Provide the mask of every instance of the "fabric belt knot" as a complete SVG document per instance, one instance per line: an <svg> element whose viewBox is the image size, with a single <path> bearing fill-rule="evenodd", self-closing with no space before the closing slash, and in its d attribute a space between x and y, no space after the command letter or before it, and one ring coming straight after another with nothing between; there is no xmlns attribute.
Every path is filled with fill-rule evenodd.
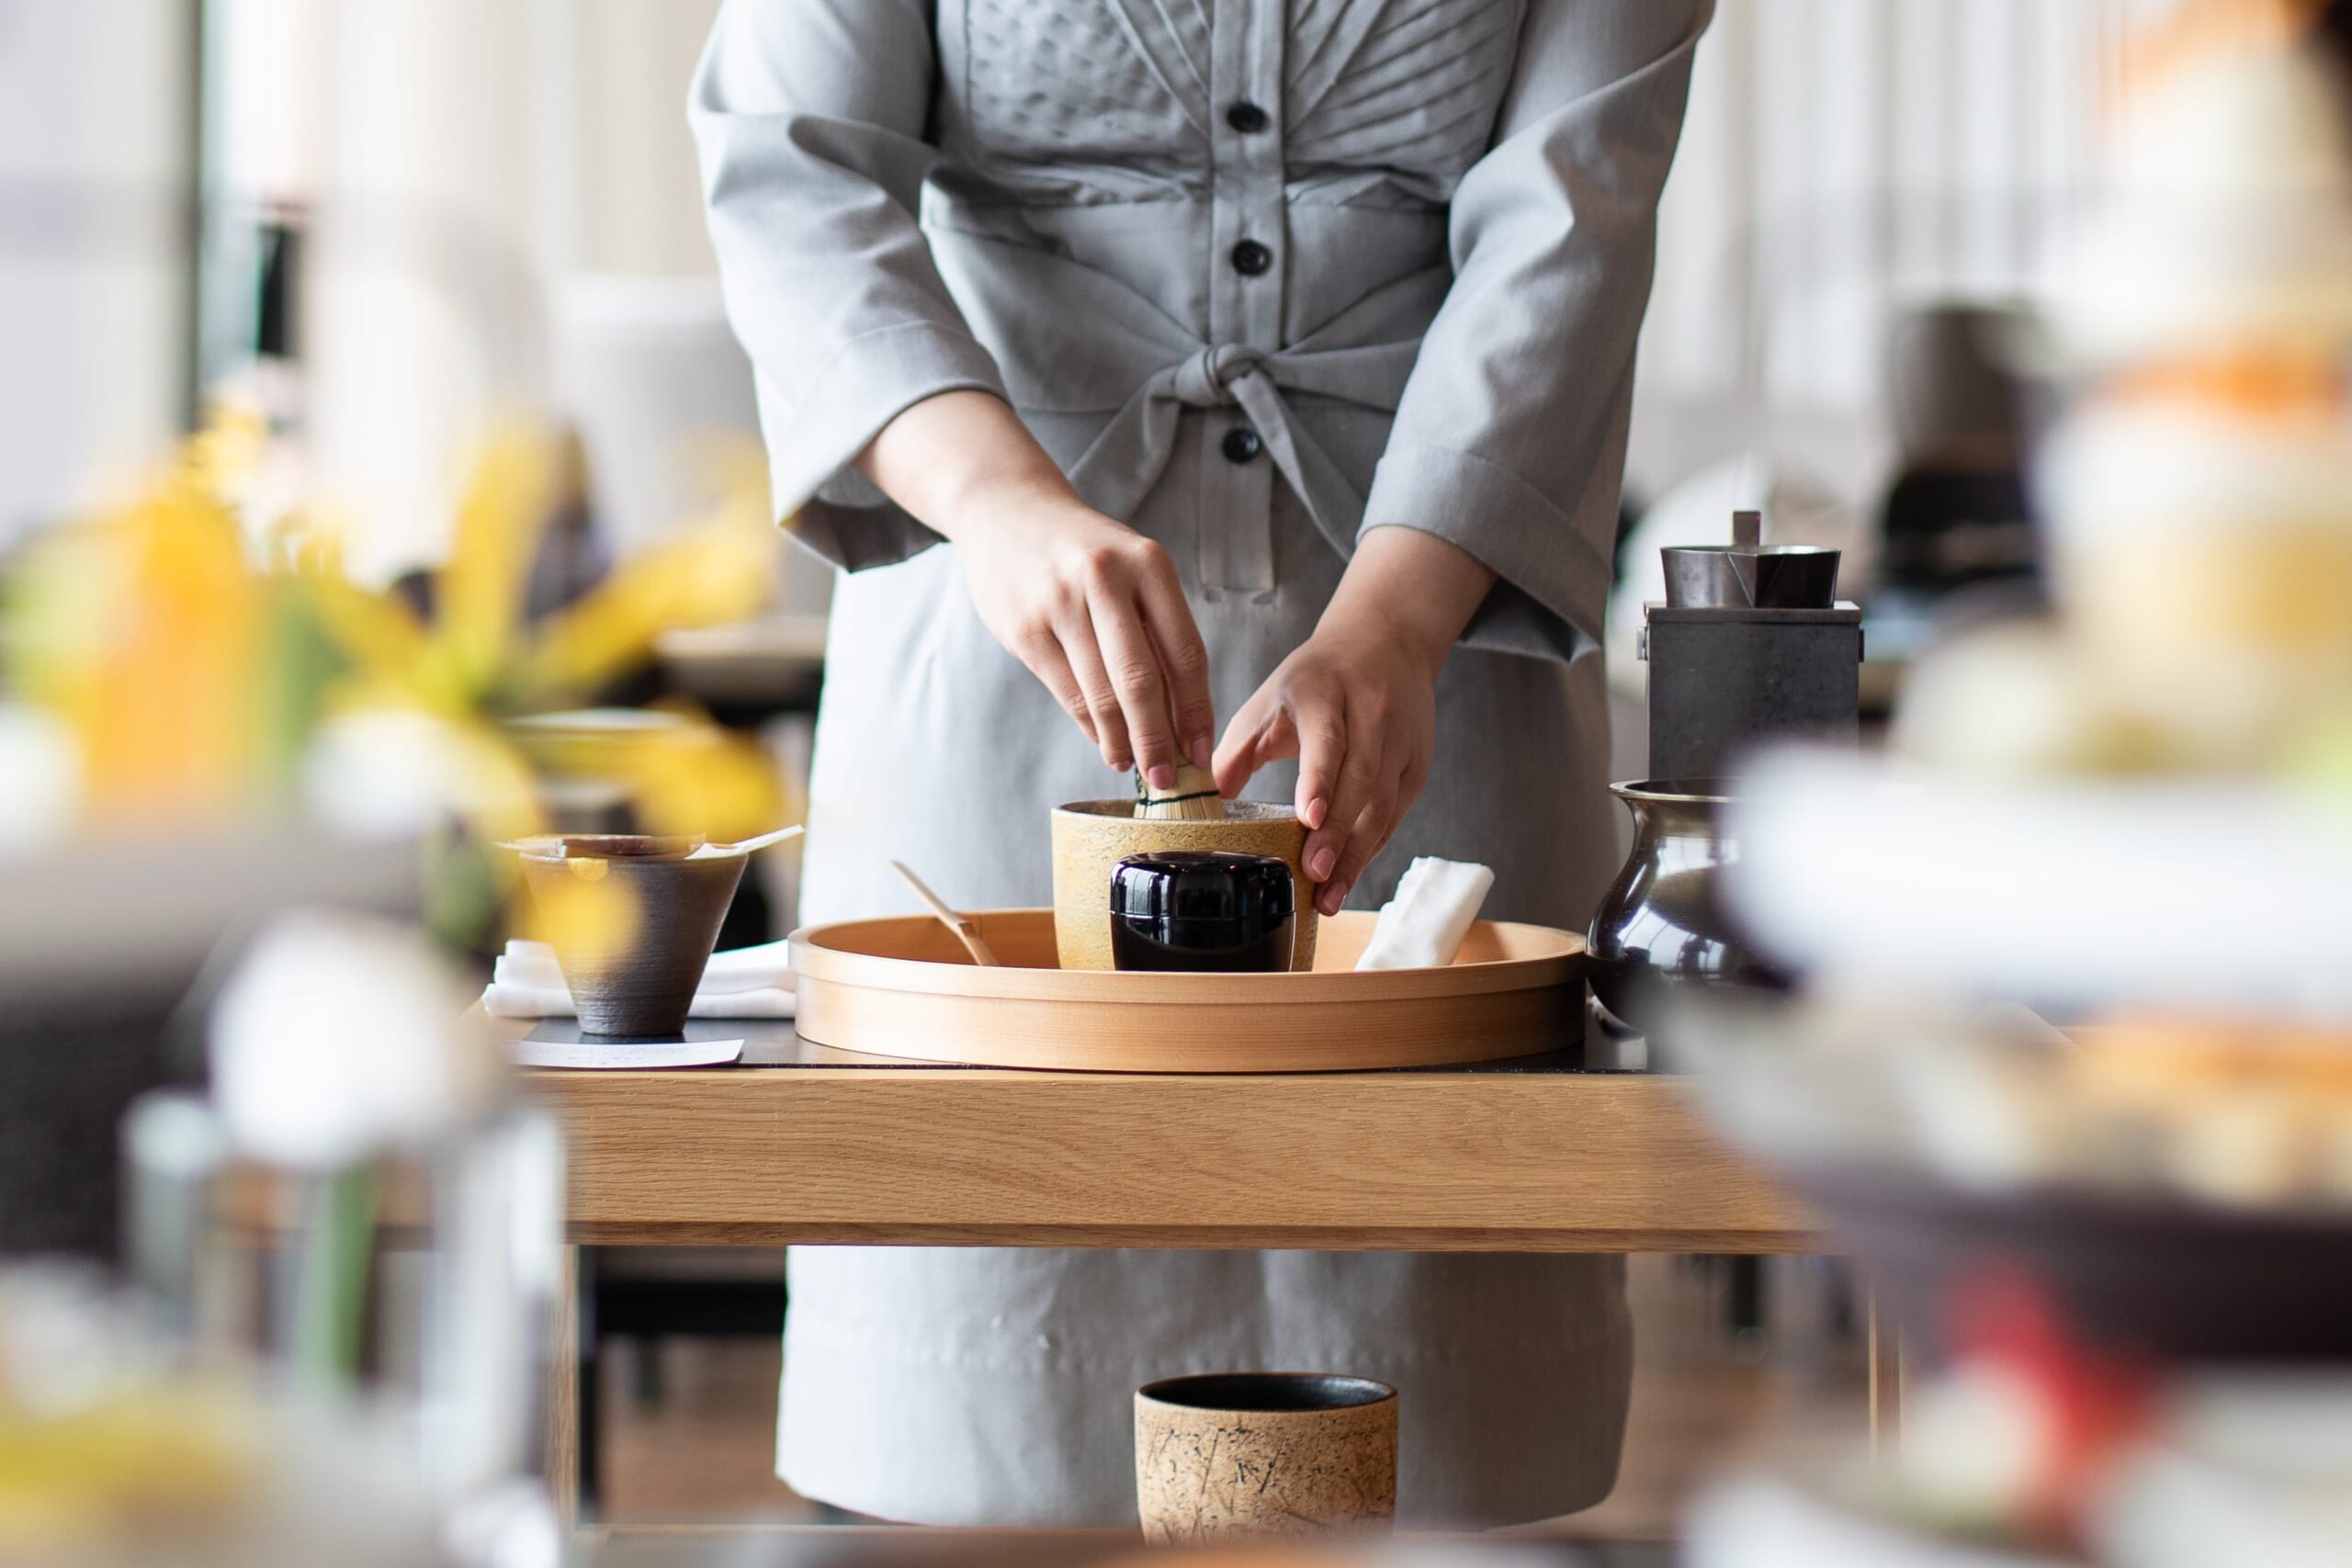
<svg viewBox="0 0 2352 1568"><path fill-rule="evenodd" d="M1269 355L1262 351L1240 345L1225 344L1207 348L1177 368L1172 390L1178 400L1187 406L1203 409L1234 404L1238 400L1232 389L1237 381L1263 371Z"/></svg>
<svg viewBox="0 0 2352 1568"><path fill-rule="evenodd" d="M1274 470L1288 484L1315 525L1343 555L1351 553L1363 513L1364 496L1295 418L1289 394L1302 391L1393 412L1419 344L1414 340L1350 348L1268 350L1236 344L1204 345L1148 374L1069 472L1075 488L1107 515L1126 519L1159 480L1174 452L1182 412L1237 407L1256 431ZM1221 505L1206 495L1202 508L1201 581L1204 590L1265 596L1274 589L1270 491L1250 505ZM1218 468L1209 468L1206 482L1227 482Z"/></svg>
<svg viewBox="0 0 2352 1568"><path fill-rule="evenodd" d="M1069 469L1069 479L1091 505L1114 518L1130 521L1173 457L1184 412L1237 407L1256 429L1273 470L1288 484L1317 527L1344 557L1352 552L1365 498L1293 414L1296 394L1393 414L1447 276L1442 265L1388 288L1346 321L1283 349L1200 342L1151 301L1116 278L1067 258L990 237L947 231L933 234L934 254L973 329L997 359L1016 408L1057 412L1110 412L1109 422ZM1231 492L1201 497L1200 581L1204 589L1267 595L1273 590L1270 489L1263 482L1236 483L1247 472L1211 457L1202 482Z"/></svg>

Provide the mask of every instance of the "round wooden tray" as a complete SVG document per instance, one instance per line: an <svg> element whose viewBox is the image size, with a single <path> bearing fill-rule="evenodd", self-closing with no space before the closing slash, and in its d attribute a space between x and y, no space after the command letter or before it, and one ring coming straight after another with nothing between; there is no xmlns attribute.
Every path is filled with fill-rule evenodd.
<svg viewBox="0 0 2352 1568"><path fill-rule="evenodd" d="M949 931L927 916L878 919L804 928L790 938L798 991L797 1030L803 1038L833 1047L890 1056L1010 1067L1159 1072L1287 1072L1445 1065L1534 1055L1580 1038L1586 942L1569 932L1529 924L1477 921L1451 967L1355 973L1351 966L1372 935L1376 916L1352 912L1324 919L1315 971L1291 974L1199 975L1059 970L1050 909L981 910L970 916L1004 966L974 966Z"/></svg>

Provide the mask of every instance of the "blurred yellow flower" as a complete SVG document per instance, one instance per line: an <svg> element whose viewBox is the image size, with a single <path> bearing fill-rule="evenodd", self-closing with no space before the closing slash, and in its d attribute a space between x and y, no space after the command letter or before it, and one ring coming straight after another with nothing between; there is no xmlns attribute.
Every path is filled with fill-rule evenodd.
<svg viewBox="0 0 2352 1568"><path fill-rule="evenodd" d="M110 1540L130 1523L159 1534L215 1523L250 1501L261 1478L252 1410L226 1392L198 1385L160 1386L121 1393L88 1407L51 1415L0 1405L0 1561L30 1562Z"/></svg>
<svg viewBox="0 0 2352 1568"><path fill-rule="evenodd" d="M21 694L53 709L68 727L80 752L85 814L106 823L220 816L246 802L260 784L255 693L268 605L264 585L248 566L235 518L208 489L179 475L115 514L54 531L36 543L15 585L11 671Z"/></svg>
<svg viewBox="0 0 2352 1568"><path fill-rule="evenodd" d="M532 622L526 605L543 536L575 480L552 434L518 423L490 434L462 491L449 559L434 579L430 618L396 593L360 586L346 574L332 519L298 513L250 541L233 501L263 465L269 433L256 412L224 406L140 500L112 514L58 529L29 553L6 611L12 673L20 693L55 712L74 736L85 782L84 817L92 822L198 822L277 804L325 720L410 714L434 726L433 772L473 840L486 846L548 831L548 779L591 766L601 782L618 784L646 830L741 838L786 821L787 796L762 749L686 708L669 709L552 759L523 742L529 717L579 705L647 661L659 633L737 619L755 612L770 589L777 543L758 463L734 456L712 465L720 496L707 516L684 523L670 540L624 563L573 604ZM613 930L630 918L612 895L582 882L580 897L538 913L540 925ZM484 887L432 890L435 897L514 904L514 868L492 856Z"/></svg>
<svg viewBox="0 0 2352 1568"><path fill-rule="evenodd" d="M789 807L770 758L755 741L703 722L649 736L643 743L625 750L616 763L630 785L644 829L653 833L698 834L721 842L749 837L786 822Z"/></svg>
<svg viewBox="0 0 2352 1568"><path fill-rule="evenodd" d="M554 615L526 658L524 690L539 694L594 690L643 659L659 632L676 627L713 625L742 618L755 611L766 594L775 541L767 528L747 529L732 508L630 559L574 605Z"/></svg>
<svg viewBox="0 0 2352 1568"><path fill-rule="evenodd" d="M532 938L549 943L560 953L591 957L625 952L636 939L639 911L627 887L604 876L605 861L582 860L570 863L574 874L564 878L543 878L534 885L526 908L515 910L517 928Z"/></svg>

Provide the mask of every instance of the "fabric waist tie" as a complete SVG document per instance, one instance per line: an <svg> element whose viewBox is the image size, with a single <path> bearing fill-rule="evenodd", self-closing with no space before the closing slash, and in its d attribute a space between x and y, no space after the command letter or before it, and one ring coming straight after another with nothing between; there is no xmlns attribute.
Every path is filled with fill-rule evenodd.
<svg viewBox="0 0 2352 1568"><path fill-rule="evenodd" d="M1265 452L1322 534L1346 557L1363 521L1364 496L1296 419L1287 394L1300 392L1393 414L1445 279L1442 266L1382 288L1298 344L1277 350L1202 343L1140 294L1112 276L1054 254L984 236L953 231L933 233L934 254L973 331L996 357L1016 406L1041 412L1111 413L1110 421L1068 475L1090 506L1127 521L1163 473L1174 450L1182 411L1238 407L1256 429ZM1272 589L1270 506L1250 517L1204 514L1200 528L1255 531L1226 549L1203 549L1204 587L1252 594Z"/></svg>

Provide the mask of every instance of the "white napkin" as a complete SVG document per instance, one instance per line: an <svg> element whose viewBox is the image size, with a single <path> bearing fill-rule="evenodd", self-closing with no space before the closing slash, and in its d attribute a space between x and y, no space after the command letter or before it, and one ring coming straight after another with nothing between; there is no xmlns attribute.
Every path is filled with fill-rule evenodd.
<svg viewBox="0 0 2352 1568"><path fill-rule="evenodd" d="M786 942L778 942L712 953L688 1012L692 1018L789 1018L796 1015L797 1001ZM503 1018L576 1017L576 1008L551 948L547 943L512 940L495 963L492 980L481 999L487 1014Z"/></svg>
<svg viewBox="0 0 2352 1568"><path fill-rule="evenodd" d="M1451 964L1494 882L1493 871L1482 864L1453 862L1435 857L1416 857L1400 879L1394 897L1381 909L1373 937L1359 959L1357 970L1438 967Z"/></svg>

